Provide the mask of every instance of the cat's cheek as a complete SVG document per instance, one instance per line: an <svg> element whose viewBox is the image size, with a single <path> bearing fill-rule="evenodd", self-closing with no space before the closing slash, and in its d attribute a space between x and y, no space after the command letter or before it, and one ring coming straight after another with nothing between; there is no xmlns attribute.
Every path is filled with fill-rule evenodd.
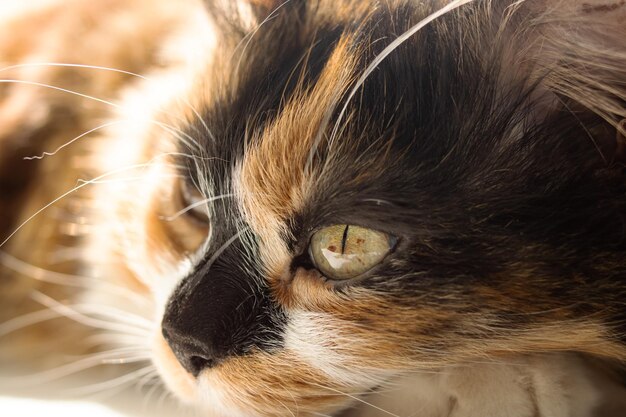
<svg viewBox="0 0 626 417"><path fill-rule="evenodd" d="M198 398L198 390L196 382L193 376L186 372L179 363L174 354L165 340L160 334L156 334L154 338L153 350L154 356L153 361L168 389L172 392L183 402L188 404L192 404L196 402Z"/></svg>

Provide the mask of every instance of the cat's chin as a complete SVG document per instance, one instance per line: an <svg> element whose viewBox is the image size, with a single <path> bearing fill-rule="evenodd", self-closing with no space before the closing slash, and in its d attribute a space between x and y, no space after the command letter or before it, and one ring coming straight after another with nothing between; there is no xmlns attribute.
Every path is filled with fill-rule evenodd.
<svg viewBox="0 0 626 417"><path fill-rule="evenodd" d="M249 417L250 413L238 411L234 404L226 405L228 402L222 397L222 391L218 388L224 384L215 383L206 372L197 379L190 374L180 365L170 347L161 335L157 334L154 339L154 363L165 385L178 399L182 404L202 410L202 417Z"/></svg>

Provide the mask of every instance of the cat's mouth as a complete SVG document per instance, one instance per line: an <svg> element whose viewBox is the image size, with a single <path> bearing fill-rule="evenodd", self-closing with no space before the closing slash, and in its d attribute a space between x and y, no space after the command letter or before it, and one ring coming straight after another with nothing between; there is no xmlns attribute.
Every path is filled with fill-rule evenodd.
<svg viewBox="0 0 626 417"><path fill-rule="evenodd" d="M271 352L255 351L245 355L229 357L213 367L204 369L195 376L182 365L160 331L154 338L154 362L167 388L176 395L181 402L200 408L205 416L253 416L264 417L291 416L296 409L300 416L314 416L321 412L330 416L344 416L343 410L348 406L356 393L369 389L355 383L339 382L302 359L298 353L291 348L281 349ZM337 395L350 391L353 395Z"/></svg>

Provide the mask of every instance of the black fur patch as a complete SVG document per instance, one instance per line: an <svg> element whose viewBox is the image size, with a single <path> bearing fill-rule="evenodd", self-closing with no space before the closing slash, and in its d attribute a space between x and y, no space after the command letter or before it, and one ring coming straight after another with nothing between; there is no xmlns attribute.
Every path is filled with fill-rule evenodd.
<svg viewBox="0 0 626 417"><path fill-rule="evenodd" d="M331 224L355 224L387 232L400 238L402 242L385 263L350 285L359 285L386 294L391 303L412 306L417 296L423 304L493 318L491 325L499 331L523 327L525 318L517 308L526 305L524 313L546 311L532 316L533 321L551 320L549 310L566 309L562 318L586 317L600 311L612 311L615 334L623 334L626 265L623 260L625 252L626 178L623 165L605 157L596 144L606 143L605 133L615 130L591 112L560 96L551 97L562 104L542 114L535 98L547 94L514 69L504 73L507 44L494 42L497 25L476 29L470 49L465 39L463 19L471 19L478 9L466 8L431 24L392 53L369 78L347 109L353 114L338 140L349 143L320 158L335 163L318 182L306 207L290 221L293 255L308 266L305 248L312 231ZM234 165L243 157L251 132L259 132L273 120L296 89L294 74L305 69L304 85L314 83L342 31L356 31L356 27L322 25L307 38L288 16L303 18L301 4L283 10L285 18L267 22L249 41L237 80L228 80L220 101L209 105L203 115L215 138L203 134L201 125L192 126L189 133L200 138L208 156L220 158L220 162L205 165L206 175L216 184L216 193L228 192ZM184 324L229 345L222 350L237 353L255 344L262 334L280 334L280 308L272 305L266 289L253 293L257 304L240 319L218 325L210 319L217 307L220 317L228 317L247 293L236 286L259 282L260 276L249 276L240 269L242 247L234 246L217 259L209 272L202 264L174 296L168 312L177 317L185 302L192 302L196 307ZM357 30L362 70L391 41L430 11L412 3L395 11L382 8ZM232 206L213 224L225 238L233 231L230 219L241 216ZM383 149L388 152L386 169L372 173L372 167ZM501 295L497 300L482 298L483 287ZM484 330L464 328L463 334L484 337ZM206 306L216 296L225 300L219 307ZM232 333L247 332L246 341L235 340ZM456 325L432 331L458 333ZM270 346L281 338L276 337L259 346ZM368 181L352 181L360 175ZM227 85L239 86L230 92Z"/></svg>

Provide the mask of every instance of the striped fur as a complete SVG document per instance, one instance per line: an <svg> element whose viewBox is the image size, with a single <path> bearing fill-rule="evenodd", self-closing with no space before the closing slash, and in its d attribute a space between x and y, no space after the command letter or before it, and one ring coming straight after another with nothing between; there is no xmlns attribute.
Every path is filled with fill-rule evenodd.
<svg viewBox="0 0 626 417"><path fill-rule="evenodd" d="M96 179L81 191L90 203L89 232L74 243L82 255L61 267L44 261L66 238L55 230L59 223L37 216L8 240L0 250L49 269L106 277L77 293L52 296L122 309L152 322L146 347L165 384L183 401L212 416L417 415L427 417L620 416L625 411L623 371L626 358L625 163L626 74L626 3L618 1L460 1L252 0L173 3L159 0L157 5L119 5L121 12L106 11L76 0L76 14L102 17L105 27L87 32L103 43L112 33L136 43L140 57L127 56L118 42L100 64L92 50L71 53L68 39L57 40L61 52L49 59L127 69L146 76L45 67L33 79L82 87L70 77L84 76L88 94L122 103L120 110L97 111L83 104L84 97L9 90L0 84L0 144L9 151L0 156L19 168L21 181L5 180L13 170L0 167L2 195L20 190L1 204L13 217L0 226L7 235L39 207L70 188L83 167ZM337 282L315 269L307 248L313 232L334 224L355 224L397 236L397 244L380 264L356 279ZM90 145L78 141L61 154L44 158L39 166L64 181L28 174L12 144L29 139L38 153L94 126L106 125ZM28 61L25 52L42 40L24 35L21 42L1 41L0 48L5 65ZM3 256L7 287L24 299L36 284L13 272ZM206 198L207 223L185 210L184 187ZM131 302L108 291L111 284L131 290L144 304ZM81 122L76 131L45 106L56 106ZM148 25L140 16L150 9L162 24ZM147 26L126 33L124 22L137 20ZM67 168L68 154L83 163ZM26 335L26 345L38 340L35 332ZM25 102L45 107L30 113ZM61 5L46 12L62 17ZM27 257L33 238L38 249ZM34 15L17 22L35 24Z"/></svg>

